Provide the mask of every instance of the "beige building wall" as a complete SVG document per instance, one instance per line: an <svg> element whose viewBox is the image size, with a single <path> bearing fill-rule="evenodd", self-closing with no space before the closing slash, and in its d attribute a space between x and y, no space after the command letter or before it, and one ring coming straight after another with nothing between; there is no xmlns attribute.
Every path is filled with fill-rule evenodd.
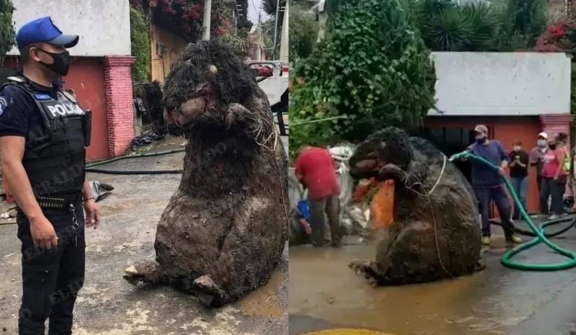
<svg viewBox="0 0 576 335"><path fill-rule="evenodd" d="M150 26L151 76L152 81L157 80L161 83L163 83L165 78L171 70L172 64L176 62L178 58L188 44L183 39L168 32L152 24ZM157 44L161 42L164 46L163 56L161 58L157 53Z"/></svg>

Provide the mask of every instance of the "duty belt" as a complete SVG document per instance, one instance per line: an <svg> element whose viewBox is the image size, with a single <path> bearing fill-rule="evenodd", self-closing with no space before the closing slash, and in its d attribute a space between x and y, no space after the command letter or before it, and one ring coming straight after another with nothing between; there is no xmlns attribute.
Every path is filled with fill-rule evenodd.
<svg viewBox="0 0 576 335"><path fill-rule="evenodd" d="M67 195L48 197L36 197L37 201L40 207L44 209L67 209L71 212L72 216L72 227L73 231L74 245L77 246L78 244L78 239L79 223L77 219L76 212L76 205L81 198L81 192L76 194L71 194Z"/></svg>
<svg viewBox="0 0 576 335"><path fill-rule="evenodd" d="M36 197L37 201L40 207L44 209L69 209L70 205L74 205L81 199L81 195L79 192L78 194L57 196L43 197Z"/></svg>

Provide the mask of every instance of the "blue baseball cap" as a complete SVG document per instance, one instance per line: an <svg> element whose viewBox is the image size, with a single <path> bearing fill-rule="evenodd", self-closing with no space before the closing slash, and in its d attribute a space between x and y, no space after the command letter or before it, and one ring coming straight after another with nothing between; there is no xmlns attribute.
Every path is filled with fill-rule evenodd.
<svg viewBox="0 0 576 335"><path fill-rule="evenodd" d="M79 35L64 35L54 24L51 17L47 16L36 19L25 24L20 28L16 36L16 41L19 49L34 43L47 43L60 46L64 46L66 48L71 48L78 44L79 39Z"/></svg>

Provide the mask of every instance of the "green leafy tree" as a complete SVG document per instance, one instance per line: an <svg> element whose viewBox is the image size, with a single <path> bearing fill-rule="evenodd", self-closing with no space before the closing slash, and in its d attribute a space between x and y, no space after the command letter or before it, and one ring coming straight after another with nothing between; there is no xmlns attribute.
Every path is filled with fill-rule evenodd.
<svg viewBox="0 0 576 335"><path fill-rule="evenodd" d="M274 27L274 19L269 19L261 23L261 27L264 40L264 44L266 48L268 56L272 54L273 45Z"/></svg>
<svg viewBox="0 0 576 335"><path fill-rule="evenodd" d="M218 37L218 41L219 40L229 45L234 52L236 54L242 57L246 56L247 52L248 44L247 40L248 30L243 28L236 33L225 33Z"/></svg>
<svg viewBox="0 0 576 335"><path fill-rule="evenodd" d="M262 9L269 15L275 18L277 7L278 0L263 0L262 3ZM280 7L281 7L285 6L286 2L286 0L280 0Z"/></svg>
<svg viewBox="0 0 576 335"><path fill-rule="evenodd" d="M239 16L237 20L237 28L240 30L250 30L252 26L252 22L247 18L248 8L248 0L237 0L236 5L240 7L242 15Z"/></svg>
<svg viewBox="0 0 576 335"><path fill-rule="evenodd" d="M317 45L311 56L297 64L295 77L304 80L303 84L293 83L290 99L290 148L297 149L303 144L327 144L341 140L356 142L363 139L372 132L385 126L395 126L409 128L421 126L427 113L434 105L435 85L436 77L430 54L413 23L413 18L399 0L342 0L334 8L328 23L328 39ZM333 121L319 122L314 121L336 117Z"/></svg>
<svg viewBox="0 0 576 335"><path fill-rule="evenodd" d="M434 51L506 51L529 50L535 45L537 37L544 31L546 24L546 9L545 0L497 0L489 4L485 3L479 3L460 5L450 0L418 0L411 3L415 13L414 20L420 31L427 47Z"/></svg>
<svg viewBox="0 0 576 335"><path fill-rule="evenodd" d="M4 61L6 53L10 51L15 44L15 33L13 17L13 13L15 9L11 1L9 0L0 0L0 66L3 66Z"/></svg>
<svg viewBox="0 0 576 335"><path fill-rule="evenodd" d="M498 0L493 5L493 10L498 29L495 35L493 44L496 50L509 52L514 51L529 51L535 46L538 36L544 32L547 24L547 0Z"/></svg>
<svg viewBox="0 0 576 335"><path fill-rule="evenodd" d="M434 51L484 51L493 49L494 45L493 43L497 28L495 16L490 5L483 3L476 3L460 6L456 3L450 0L423 0L418 2L415 11L415 15L416 23L428 48Z"/></svg>
<svg viewBox="0 0 576 335"><path fill-rule="evenodd" d="M568 21L561 20L561 21L550 24L544 33L542 33L537 40L534 50L541 52L563 52L573 54L576 50L576 21L573 19ZM576 85L572 84L571 87L571 113L576 115ZM572 63L571 70L571 82L576 83L576 67L573 61ZM576 121L574 121L572 126L576 126Z"/></svg>
<svg viewBox="0 0 576 335"><path fill-rule="evenodd" d="M134 84L148 82L150 79L150 56L151 52L150 47L149 29L144 16L140 10L131 7L130 12L131 44L132 54L135 58L135 62L132 67L132 79ZM134 87L138 87L138 85L134 85Z"/></svg>
<svg viewBox="0 0 576 335"><path fill-rule="evenodd" d="M315 19L315 15L308 13L295 4L290 8L289 37L289 44L290 48L289 55L289 59L293 62L299 59L308 57L312 52L317 39L318 29L318 25Z"/></svg>
<svg viewBox="0 0 576 335"><path fill-rule="evenodd" d="M271 47L271 49L267 51L267 55L271 58L275 51L277 59L279 55L280 44L281 46L283 20L284 16L282 11L278 11L278 16L276 19L277 0L262 0L262 8L271 18L266 22L270 29L262 29L268 31L271 36L271 40L273 45L274 37L274 33L276 30L276 45ZM279 3L281 9L285 7L287 0L280 0ZM276 25L278 29L274 30L274 25ZM276 50L273 50L275 46Z"/></svg>

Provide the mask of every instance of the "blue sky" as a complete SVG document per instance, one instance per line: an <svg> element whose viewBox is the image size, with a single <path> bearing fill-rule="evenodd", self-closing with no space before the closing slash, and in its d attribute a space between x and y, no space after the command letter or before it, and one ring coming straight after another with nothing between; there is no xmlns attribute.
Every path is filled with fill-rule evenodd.
<svg viewBox="0 0 576 335"><path fill-rule="evenodd" d="M261 8L261 0L248 0L248 19L255 24L258 23L258 13L261 12L262 14L262 22L263 22L267 19L267 15Z"/></svg>

